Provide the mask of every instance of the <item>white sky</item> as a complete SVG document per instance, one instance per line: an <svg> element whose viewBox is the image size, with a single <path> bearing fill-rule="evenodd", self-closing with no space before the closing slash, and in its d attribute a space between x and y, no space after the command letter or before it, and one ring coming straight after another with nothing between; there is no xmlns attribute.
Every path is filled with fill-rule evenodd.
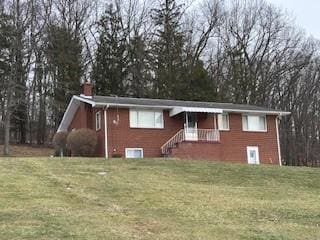
<svg viewBox="0 0 320 240"><path fill-rule="evenodd" d="M284 9L291 15L296 19L296 23L305 30L307 35L313 35L315 38L320 39L320 0L267 0L267 1L276 5Z"/></svg>

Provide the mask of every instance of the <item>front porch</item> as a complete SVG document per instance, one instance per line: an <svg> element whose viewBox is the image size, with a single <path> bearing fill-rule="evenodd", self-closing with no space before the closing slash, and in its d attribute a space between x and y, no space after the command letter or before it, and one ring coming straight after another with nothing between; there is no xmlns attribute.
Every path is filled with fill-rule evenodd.
<svg viewBox="0 0 320 240"><path fill-rule="evenodd" d="M186 128L180 130L161 147L161 150L162 154L166 156L170 153L171 149L177 146L177 144L184 142L211 143L216 143L220 142L220 133L218 129L201 129L193 128L195 129Z"/></svg>
<svg viewBox="0 0 320 240"><path fill-rule="evenodd" d="M181 129L164 144L162 144L161 151L164 156L168 156L173 148L177 147L181 143L185 142L194 143L220 143L220 133L218 127L218 114L222 114L220 110L212 109L201 109L201 110L188 108L189 109L179 109L173 110L169 113L171 117L178 115L183 115L184 120L184 124L182 129ZM189 110L185 112L184 110Z"/></svg>

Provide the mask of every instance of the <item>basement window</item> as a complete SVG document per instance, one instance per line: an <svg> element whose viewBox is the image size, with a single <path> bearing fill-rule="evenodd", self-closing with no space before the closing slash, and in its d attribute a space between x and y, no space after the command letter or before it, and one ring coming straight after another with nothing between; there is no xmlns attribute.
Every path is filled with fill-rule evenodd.
<svg viewBox="0 0 320 240"><path fill-rule="evenodd" d="M141 148L126 148L125 150L125 154L126 158L143 158L143 149Z"/></svg>
<svg viewBox="0 0 320 240"><path fill-rule="evenodd" d="M101 128L101 112L99 111L97 112L96 113L96 131L100 130Z"/></svg>

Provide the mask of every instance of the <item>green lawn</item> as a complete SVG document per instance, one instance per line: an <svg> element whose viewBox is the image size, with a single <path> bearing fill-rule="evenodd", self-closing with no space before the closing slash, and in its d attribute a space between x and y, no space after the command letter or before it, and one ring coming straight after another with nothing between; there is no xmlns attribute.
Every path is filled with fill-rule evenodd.
<svg viewBox="0 0 320 240"><path fill-rule="evenodd" d="M155 159L133 160L75 159L43 158L39 159L3 158L0 161L0 239L153 239L203 239L207 240L216 239L320 239L320 169L284 167L254 166L205 162L163 160ZM105 176L100 172L106 172Z"/></svg>

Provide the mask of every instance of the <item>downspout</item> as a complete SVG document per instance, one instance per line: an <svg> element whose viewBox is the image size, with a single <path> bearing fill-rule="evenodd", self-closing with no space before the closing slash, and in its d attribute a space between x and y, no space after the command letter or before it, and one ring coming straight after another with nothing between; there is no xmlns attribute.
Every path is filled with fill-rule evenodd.
<svg viewBox="0 0 320 240"><path fill-rule="evenodd" d="M108 104L104 109L104 128L105 132L104 130L105 136L105 158L108 159L108 135L107 120L107 110L109 106Z"/></svg>
<svg viewBox="0 0 320 240"><path fill-rule="evenodd" d="M280 119L278 115L275 119L276 123L276 127L277 141L278 153L279 165L282 166L281 155L280 141L279 136L279 123Z"/></svg>

